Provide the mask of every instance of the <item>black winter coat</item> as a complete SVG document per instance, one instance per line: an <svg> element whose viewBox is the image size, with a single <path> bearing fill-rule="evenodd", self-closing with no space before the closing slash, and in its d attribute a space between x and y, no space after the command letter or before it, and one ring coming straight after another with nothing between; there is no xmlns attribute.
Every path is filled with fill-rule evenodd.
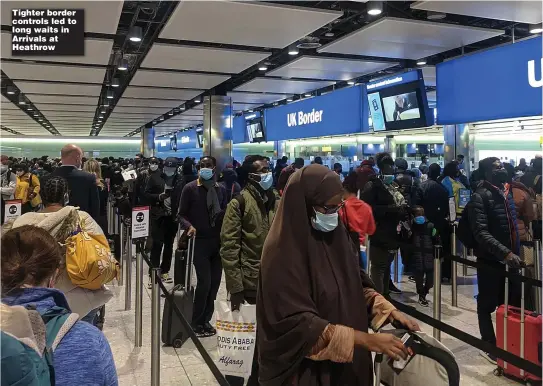
<svg viewBox="0 0 543 386"><path fill-rule="evenodd" d="M418 185L417 179L407 172L398 172L395 177L395 181L399 187L400 191L404 197L408 206L412 206L415 202L416 192Z"/></svg>
<svg viewBox="0 0 543 386"><path fill-rule="evenodd" d="M432 179L428 179L422 183L416 192L416 199L415 201L416 205L422 206L426 217L430 222L434 223L437 229L442 229L447 226L447 222L446 218L449 210L448 193L446 189L443 185Z"/></svg>
<svg viewBox="0 0 543 386"><path fill-rule="evenodd" d="M144 193L144 197L147 205L150 205L151 218L163 217L167 215L166 209L164 206L163 202L161 202L159 198L161 194L165 192L165 181L160 170L158 170L153 172L149 172L149 178L148 178Z"/></svg>
<svg viewBox="0 0 543 386"><path fill-rule="evenodd" d="M412 223L412 230L413 234L412 239L412 246L413 244L412 256L415 270L427 272L433 270L434 264L434 245L437 245L437 231L435 236L433 233L435 228L431 222L427 222L424 224L420 224Z"/></svg>
<svg viewBox="0 0 543 386"><path fill-rule="evenodd" d="M495 261L503 261L508 254L512 251L512 244L513 218L507 203L505 194L485 180L478 185L477 189L472 195L470 205L468 205L468 217L470 224L477 246L475 253L477 257Z"/></svg>
<svg viewBox="0 0 543 386"><path fill-rule="evenodd" d="M398 240L397 227L400 221L404 219L405 215L405 208L396 205L393 197L386 188L381 180L376 175L372 175L365 185L361 195L362 200L372 207L373 214L376 224L376 232L370 237L372 245L391 250L399 248Z"/></svg>

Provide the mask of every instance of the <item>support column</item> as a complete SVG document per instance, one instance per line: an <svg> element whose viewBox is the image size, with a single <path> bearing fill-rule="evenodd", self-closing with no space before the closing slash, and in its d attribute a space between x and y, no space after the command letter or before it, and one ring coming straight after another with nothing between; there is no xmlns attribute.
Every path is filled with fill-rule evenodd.
<svg viewBox="0 0 543 386"><path fill-rule="evenodd" d="M286 146L286 141L282 140L283 141L274 141L274 151L277 159L279 159L287 155Z"/></svg>
<svg viewBox="0 0 543 386"><path fill-rule="evenodd" d="M222 170L227 164L232 162L232 131L233 121L231 97L218 95L213 95L204 97L204 124L203 128L204 142L203 155L214 156L217 160L217 170Z"/></svg>
<svg viewBox="0 0 543 386"><path fill-rule="evenodd" d="M154 142L155 135L155 131L154 127L150 128L143 128L141 131L141 138L140 151L145 158L149 158L155 156L155 140Z"/></svg>
<svg viewBox="0 0 543 386"><path fill-rule="evenodd" d="M444 163L445 165L453 160L455 160L457 155L461 154L464 155L464 168L469 179L469 176L473 159L473 142L470 138L469 131L469 125L465 124L460 124L458 125L445 125L443 130L444 136Z"/></svg>
<svg viewBox="0 0 543 386"><path fill-rule="evenodd" d="M397 151L397 145L393 135L387 135L384 141L384 151L390 153L393 159L396 159Z"/></svg>

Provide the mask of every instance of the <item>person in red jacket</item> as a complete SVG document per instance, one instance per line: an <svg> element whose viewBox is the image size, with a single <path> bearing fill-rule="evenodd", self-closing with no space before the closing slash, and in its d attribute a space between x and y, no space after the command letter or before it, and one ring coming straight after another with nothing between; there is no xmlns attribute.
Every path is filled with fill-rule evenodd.
<svg viewBox="0 0 543 386"><path fill-rule="evenodd" d="M365 241L366 235L371 235L376 231L376 226L371 207L363 201L357 198L358 189L357 182L358 177L357 172L352 171L345 179L343 183L344 191L344 206L339 213L342 220L350 232L357 232L360 244L361 267L367 269L367 265Z"/></svg>

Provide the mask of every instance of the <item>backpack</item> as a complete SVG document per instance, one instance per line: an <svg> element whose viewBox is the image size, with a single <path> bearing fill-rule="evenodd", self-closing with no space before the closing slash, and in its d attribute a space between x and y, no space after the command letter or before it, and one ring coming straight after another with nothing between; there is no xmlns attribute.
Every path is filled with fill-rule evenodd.
<svg viewBox="0 0 543 386"><path fill-rule="evenodd" d="M75 232L65 241L66 249L66 267L68 275L72 283L76 286L92 290L100 289L102 285L110 282L119 275L119 264L112 255L107 239L103 234L98 235L89 233L84 231L81 226L79 215L78 216L78 223Z"/></svg>
<svg viewBox="0 0 543 386"><path fill-rule="evenodd" d="M469 249L473 249L477 248L477 243L473 234L470 223L469 216L470 209L473 204L471 200L470 200L464 209L459 221L456 233L457 238L461 241L464 246Z"/></svg>
<svg viewBox="0 0 543 386"><path fill-rule="evenodd" d="M37 310L20 306L10 306L1 304L1 316L1 384L8 386L24 386L28 385L35 386L55 385L55 374L53 364L53 355L56 348L61 341L78 319L78 315L70 313L67 309L60 307L53 307L41 315Z"/></svg>

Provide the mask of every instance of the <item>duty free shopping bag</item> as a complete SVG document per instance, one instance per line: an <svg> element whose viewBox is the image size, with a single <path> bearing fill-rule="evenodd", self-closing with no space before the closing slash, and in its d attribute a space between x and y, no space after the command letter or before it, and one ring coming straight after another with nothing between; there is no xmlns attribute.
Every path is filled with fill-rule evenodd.
<svg viewBox="0 0 543 386"><path fill-rule="evenodd" d="M241 305L240 310L232 312L230 308L230 303L225 301L215 301L215 310L218 350L217 366L222 374L231 376L242 377L246 379L250 376L252 365L256 341L256 305Z"/></svg>

